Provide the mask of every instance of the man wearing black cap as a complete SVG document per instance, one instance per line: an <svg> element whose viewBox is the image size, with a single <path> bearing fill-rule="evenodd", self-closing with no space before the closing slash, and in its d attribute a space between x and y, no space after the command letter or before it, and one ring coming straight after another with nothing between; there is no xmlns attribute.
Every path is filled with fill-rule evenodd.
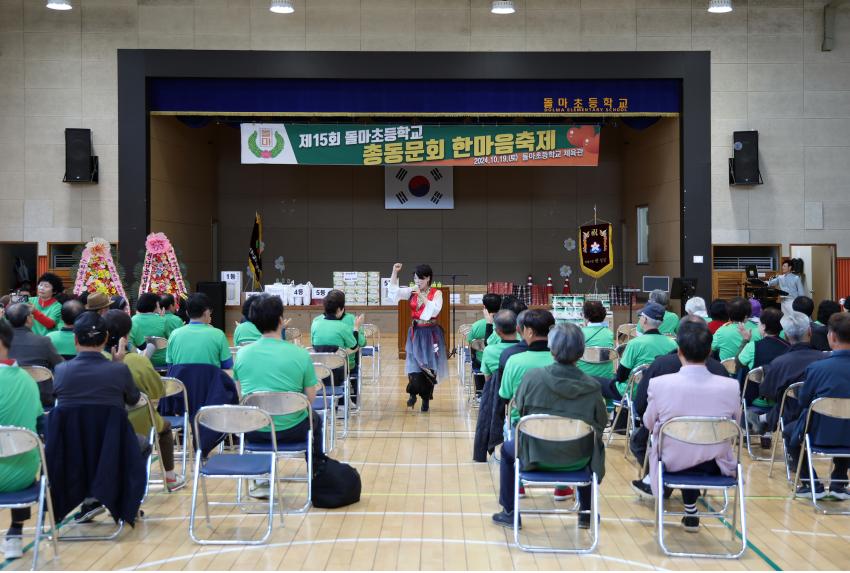
<svg viewBox="0 0 850 573"><path fill-rule="evenodd" d="M659 328L664 318L665 308L656 302L648 302L640 312L638 324L643 334L629 341L621 358L615 378L609 384L602 387L603 396L608 399L620 400L627 387L627 382L632 370L640 365L652 363L656 357L669 353L677 349L677 343L667 336L660 333Z"/></svg>

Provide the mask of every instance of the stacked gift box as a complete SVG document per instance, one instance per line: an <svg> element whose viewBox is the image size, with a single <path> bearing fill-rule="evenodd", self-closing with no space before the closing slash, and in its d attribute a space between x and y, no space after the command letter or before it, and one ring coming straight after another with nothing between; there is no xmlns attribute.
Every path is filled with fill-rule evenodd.
<svg viewBox="0 0 850 573"><path fill-rule="evenodd" d="M350 271L346 272L336 270L333 274L333 288L345 292L346 296L346 306L353 306L380 305L381 297L381 284L379 272Z"/></svg>

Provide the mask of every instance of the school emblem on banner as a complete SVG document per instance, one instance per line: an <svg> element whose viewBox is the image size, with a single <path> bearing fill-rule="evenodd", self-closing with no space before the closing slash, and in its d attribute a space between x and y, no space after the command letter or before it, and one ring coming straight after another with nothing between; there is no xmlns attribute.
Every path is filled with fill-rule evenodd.
<svg viewBox="0 0 850 573"><path fill-rule="evenodd" d="M610 223L581 225L579 232L580 240L580 267L583 272L593 278L600 278L612 270L614 265L613 258L612 227Z"/></svg>
<svg viewBox="0 0 850 573"><path fill-rule="evenodd" d="M385 172L385 209L453 209L453 172L451 167L416 167L408 165L400 165L396 167L386 167Z"/></svg>
<svg viewBox="0 0 850 573"><path fill-rule="evenodd" d="M283 164L291 164L296 163L285 125L281 124L262 124L256 123L250 124L241 124L241 163L245 164L256 163Z"/></svg>

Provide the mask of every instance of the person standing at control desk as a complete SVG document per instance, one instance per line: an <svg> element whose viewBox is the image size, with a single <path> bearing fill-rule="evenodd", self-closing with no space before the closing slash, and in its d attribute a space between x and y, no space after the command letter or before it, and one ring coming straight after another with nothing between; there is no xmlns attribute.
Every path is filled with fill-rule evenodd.
<svg viewBox="0 0 850 573"><path fill-rule="evenodd" d="M436 321L443 304L442 291L432 286L433 272L429 265L418 265L414 273L414 287L399 287L398 274L402 267L402 263L396 263L393 267L388 293L392 301L409 300L413 322L409 330L405 348L406 354L405 371L409 379L406 392L410 395L406 405L412 408L415 404L417 394L422 398L421 412L429 411L429 402L433 396L433 386L439 378L448 376L448 370L445 337L442 329Z"/></svg>
<svg viewBox="0 0 850 573"><path fill-rule="evenodd" d="M792 272L791 259L786 259L781 266L781 274L767 281L768 286L774 287L786 292L780 299L782 311L784 315L788 315L793 311L792 304L795 298L802 296L807 296L803 286L801 278L796 274Z"/></svg>

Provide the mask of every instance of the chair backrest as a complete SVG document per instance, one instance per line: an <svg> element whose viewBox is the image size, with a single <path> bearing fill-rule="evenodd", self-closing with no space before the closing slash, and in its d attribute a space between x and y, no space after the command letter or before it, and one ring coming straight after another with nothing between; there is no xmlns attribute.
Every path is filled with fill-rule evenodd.
<svg viewBox="0 0 850 573"><path fill-rule="evenodd" d="M743 388L742 389L742 397L746 395L748 386L750 384L760 385L764 379L764 371L763 367L758 367L749 371L745 379Z"/></svg>
<svg viewBox="0 0 850 573"><path fill-rule="evenodd" d="M810 407L810 412L833 418L844 419L850 419L850 398L825 397L821 397L814 400Z"/></svg>
<svg viewBox="0 0 850 573"><path fill-rule="evenodd" d="M731 376L735 374L737 370L737 363L736 358L728 358L720 362L726 370L729 375Z"/></svg>
<svg viewBox="0 0 850 573"><path fill-rule="evenodd" d="M332 370L339 368L347 368L348 362L345 351L337 350L339 351L333 353L323 352L310 352L311 361L315 364L317 363L325 366Z"/></svg>
<svg viewBox="0 0 850 573"><path fill-rule="evenodd" d="M464 323L457 327L459 338L464 338L464 340L472 328L473 324Z"/></svg>
<svg viewBox="0 0 850 573"><path fill-rule="evenodd" d="M162 380L164 388L164 392L163 397L168 397L180 394L186 394L186 389L184 384L178 379L173 377L163 376Z"/></svg>
<svg viewBox="0 0 850 573"><path fill-rule="evenodd" d="M366 340L366 346L378 346L380 339L380 331L377 325L369 323L364 323L366 324L361 325L360 332L365 336Z"/></svg>
<svg viewBox="0 0 850 573"><path fill-rule="evenodd" d="M473 339L469 344L470 349L481 352L483 351L486 345L486 339Z"/></svg>
<svg viewBox="0 0 850 573"><path fill-rule="evenodd" d="M149 344L153 345L156 350L163 350L167 348L168 342L166 338L154 336L145 337L145 341Z"/></svg>
<svg viewBox="0 0 850 573"><path fill-rule="evenodd" d="M267 427L273 428L273 422L269 414L258 407L241 405L216 405L214 406L206 406L199 409L195 417L195 425L196 435L200 435L200 425L216 432L227 434L240 434L257 430ZM270 433L274 436L274 432Z"/></svg>
<svg viewBox="0 0 850 573"><path fill-rule="evenodd" d="M627 342L631 339L637 337L637 325L632 323L624 323L617 328L616 337L617 342Z"/></svg>
<svg viewBox="0 0 850 573"><path fill-rule="evenodd" d="M320 381L330 377L331 380L331 384L333 384L332 370L324 364L319 362L314 362L313 364L316 377Z"/></svg>
<svg viewBox="0 0 850 573"><path fill-rule="evenodd" d="M627 387L626 394L629 398L633 398L636 390L642 379L644 372L648 369L650 365L648 362L637 366L631 370L627 383Z"/></svg>
<svg viewBox="0 0 850 573"><path fill-rule="evenodd" d="M302 337L302 333L300 329L295 327L286 327L285 332L285 340L296 343L300 341Z"/></svg>
<svg viewBox="0 0 850 573"><path fill-rule="evenodd" d="M663 423L660 429L658 449L660 457L665 438L696 446L704 446L720 444L726 442L734 444L737 439L738 452L737 456L740 461L741 446L743 439L743 434L741 426L737 421L727 417L687 416L673 418Z"/></svg>
<svg viewBox="0 0 850 573"><path fill-rule="evenodd" d="M567 442L577 440L595 432L589 424L581 420L545 414L535 414L522 417L516 427L517 438L522 434L532 438L555 442Z"/></svg>
<svg viewBox="0 0 850 573"><path fill-rule="evenodd" d="M40 449L41 442L38 436L33 432L27 429L13 426L0 426L0 458L13 456L28 452L34 449Z"/></svg>
<svg viewBox="0 0 850 573"><path fill-rule="evenodd" d="M48 381L53 379L53 372L49 369L45 367L39 366L22 366L21 368L25 371L37 382L43 382Z"/></svg>
<svg viewBox="0 0 850 573"><path fill-rule="evenodd" d="M619 356L616 350L612 348L597 346L587 346L581 359L581 360L587 363L594 364L602 364L615 361Z"/></svg>
<svg viewBox="0 0 850 573"><path fill-rule="evenodd" d="M305 395L297 392L257 392L242 397L242 404L248 406L255 406L268 413L273 416L295 413L310 409L311 404Z"/></svg>

